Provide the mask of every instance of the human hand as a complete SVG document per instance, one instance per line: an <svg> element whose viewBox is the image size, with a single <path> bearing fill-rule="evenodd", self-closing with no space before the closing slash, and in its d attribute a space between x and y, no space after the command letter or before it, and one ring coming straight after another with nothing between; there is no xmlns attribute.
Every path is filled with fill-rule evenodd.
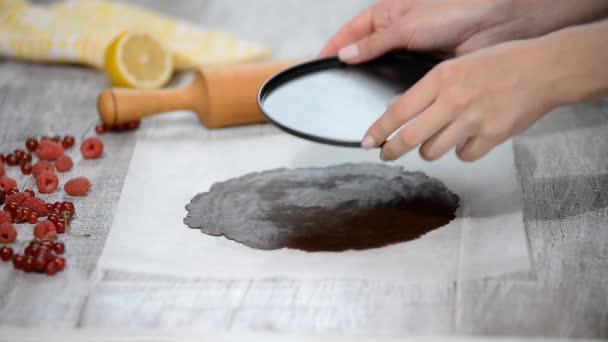
<svg viewBox="0 0 608 342"><path fill-rule="evenodd" d="M555 91L557 82L562 73L555 70L562 51L540 47L532 40L501 44L441 63L390 106L387 110L368 130L362 144L364 148L376 147L392 136L382 147L381 156L382 160L394 160L419 146L421 156L427 160L436 160L455 147L458 157L466 162L479 159L494 147L529 126L545 113L559 105L560 95Z"/></svg>
<svg viewBox="0 0 608 342"><path fill-rule="evenodd" d="M570 26L593 22L608 17L608 1L604 0L491 0L382 0L344 26L327 44L321 52L322 56L338 54L341 59L348 63L359 63L381 55L393 49L403 49L427 52L441 52L453 55L460 55L500 43L514 40L535 38Z"/></svg>
<svg viewBox="0 0 608 342"><path fill-rule="evenodd" d="M341 59L349 63L357 63L366 61L398 48L419 51L446 52L453 54L460 54L476 50L506 40L495 33L498 26L506 25L511 21L510 0L455 0L451 1L439 0L383 0L354 19L340 30L327 44L320 54L324 56L338 54Z"/></svg>

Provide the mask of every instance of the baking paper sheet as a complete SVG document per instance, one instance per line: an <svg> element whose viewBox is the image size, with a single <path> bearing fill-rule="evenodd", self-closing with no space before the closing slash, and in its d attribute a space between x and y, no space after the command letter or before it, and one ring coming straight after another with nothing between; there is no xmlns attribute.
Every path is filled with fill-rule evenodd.
<svg viewBox="0 0 608 342"><path fill-rule="evenodd" d="M315 253L286 249L267 251L253 249L222 237L213 237L187 227L182 221L186 214L185 206L195 194L209 190L211 184L252 172L278 168L317 167L352 162L379 162L378 150L368 151L322 145L287 135L269 126L228 129L212 133L190 121L186 114L180 113L155 123L140 133L109 237L99 263L99 270L107 269L178 276L231 279L272 278L315 279L380 279L410 281L451 281L530 271L530 264L520 202L521 192L517 181L511 141L506 142L477 163L462 163L451 153L439 161L430 163L422 160L416 152L390 164L403 166L408 170L419 170L439 179L460 196L461 204L457 218L447 225L416 240L371 250Z"/></svg>

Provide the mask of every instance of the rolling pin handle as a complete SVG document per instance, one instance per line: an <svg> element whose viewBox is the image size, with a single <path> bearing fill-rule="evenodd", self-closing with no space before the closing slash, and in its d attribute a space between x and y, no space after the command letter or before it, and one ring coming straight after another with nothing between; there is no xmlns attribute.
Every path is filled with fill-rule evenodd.
<svg viewBox="0 0 608 342"><path fill-rule="evenodd" d="M112 126L142 119L144 117L170 111L181 110L192 110L196 112L200 115L199 111L204 107L205 97L200 95L196 97L196 92L201 90L190 87L185 88L162 90L145 90L118 88L112 88L102 91L98 98L97 105L99 114L101 119L104 124Z"/></svg>

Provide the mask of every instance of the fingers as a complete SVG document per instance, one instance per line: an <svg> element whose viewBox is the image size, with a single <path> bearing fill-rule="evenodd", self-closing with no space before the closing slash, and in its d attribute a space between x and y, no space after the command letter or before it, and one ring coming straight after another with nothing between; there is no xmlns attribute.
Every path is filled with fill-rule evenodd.
<svg viewBox="0 0 608 342"><path fill-rule="evenodd" d="M371 60L384 54L403 45L400 38L399 30L397 25L395 25L383 30L377 31L367 36L356 42L344 47L338 51L338 56L340 60L346 63L353 64L365 62Z"/></svg>
<svg viewBox="0 0 608 342"><path fill-rule="evenodd" d="M323 57L337 55L339 50L359 40L373 32L373 28L372 9L370 8L349 22L333 36L323 49L320 55Z"/></svg>
<svg viewBox="0 0 608 342"><path fill-rule="evenodd" d="M362 142L362 147L368 149L379 146L394 132L400 128L407 122L423 111L432 104L437 95L436 86L433 77L429 74L419 81L395 102L391 104L384 114L370 126Z"/></svg>
<svg viewBox="0 0 608 342"><path fill-rule="evenodd" d="M499 142L495 142L483 137L479 136L471 139L461 147L456 149L456 153L459 158L464 161L469 162L475 161L479 159L488 153Z"/></svg>
<svg viewBox="0 0 608 342"><path fill-rule="evenodd" d="M423 159L430 161L436 160L440 158L457 145L461 144L465 144L473 132L472 128L466 120L460 119L456 119L456 120L440 131L424 143L420 148L420 154Z"/></svg>
<svg viewBox="0 0 608 342"><path fill-rule="evenodd" d="M381 159L386 160L394 160L399 158L426 141L453 121L455 116L451 113L445 111L445 107L436 102L422 113L409 125L404 127L391 139L383 146L381 153Z"/></svg>

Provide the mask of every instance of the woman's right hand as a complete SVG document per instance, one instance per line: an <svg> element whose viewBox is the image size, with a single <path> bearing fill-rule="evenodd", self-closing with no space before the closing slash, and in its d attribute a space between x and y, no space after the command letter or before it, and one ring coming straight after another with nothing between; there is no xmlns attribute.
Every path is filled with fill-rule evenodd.
<svg viewBox="0 0 608 342"><path fill-rule="evenodd" d="M360 63L377 57L391 50L398 49L456 54L461 54L499 43L502 40L494 35L500 25L508 25L510 18L510 9L512 2L508 0L455 0L451 1L441 0L383 0L355 18L343 27L327 44L320 54L324 56L338 54L342 60L351 63Z"/></svg>

